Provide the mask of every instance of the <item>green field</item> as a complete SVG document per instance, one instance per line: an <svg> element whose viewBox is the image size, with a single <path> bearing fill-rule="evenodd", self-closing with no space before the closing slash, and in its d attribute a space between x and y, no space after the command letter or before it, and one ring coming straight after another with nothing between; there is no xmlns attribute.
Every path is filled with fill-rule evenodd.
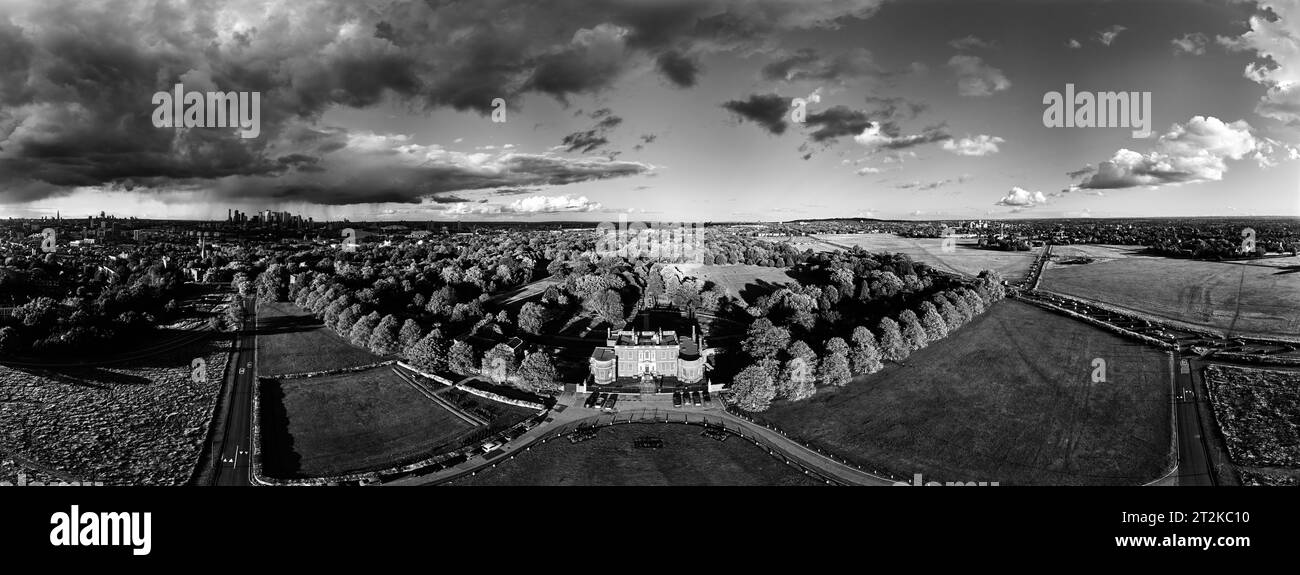
<svg viewBox="0 0 1300 575"><path fill-rule="evenodd" d="M702 427L676 424L625 424L600 428L595 437L576 444L562 438L538 445L515 459L500 462L496 468L456 482L455 485L554 485L577 486L664 485L822 485L819 481L812 479L745 440L734 436L722 442L702 436ZM633 442L644 435L663 439L664 447L657 449L635 448Z"/></svg>
<svg viewBox="0 0 1300 575"><path fill-rule="evenodd" d="M1177 321L1210 328L1235 335L1296 338L1300 332L1300 277L1295 270L1300 258L1283 258L1236 262L1214 262L1139 256L1131 256L1083 265L1049 266L1043 274L1040 289L1092 300Z"/></svg>
<svg viewBox="0 0 1300 575"><path fill-rule="evenodd" d="M923 262L938 270L973 276L986 269L997 271L1008 281L1019 280L1026 274L1042 248L1019 252L984 249L979 248L973 239L956 239L953 252L943 252L941 238L908 238L883 233L879 234L831 234L814 236L824 245L809 245L816 251L831 251L849 246L859 246L870 252L904 253L914 261Z"/></svg>
<svg viewBox="0 0 1300 575"><path fill-rule="evenodd" d="M333 376L278 380L262 380L260 413L262 432L264 474L278 478L316 477L379 469L432 454L472 429L471 425L422 395L403 381L387 366L359 372Z"/></svg>
<svg viewBox="0 0 1300 575"><path fill-rule="evenodd" d="M385 360L384 358L351 344L332 330L324 326L321 321L289 302L258 303L257 369L260 375L279 375L325 371L369 365Z"/></svg>
<svg viewBox="0 0 1300 575"><path fill-rule="evenodd" d="M724 265L674 264L685 276L698 278L715 284L726 290L727 294L733 297L742 297L751 304L758 296L774 291L783 285L795 283L795 279L789 276L784 268L742 264Z"/></svg>
<svg viewBox="0 0 1300 575"><path fill-rule="evenodd" d="M891 365L877 374L857 378L845 388L820 387L813 398L797 403L778 401L762 417L792 435L870 468L885 469L903 478L921 472L927 481L997 481L1001 484L1138 484L1157 477L1167 462L1170 447L1169 360L1165 353L1124 340L1092 326L1013 300L1006 300L947 338L913 354L903 365ZM1093 358L1106 360L1106 382L1092 383Z"/></svg>

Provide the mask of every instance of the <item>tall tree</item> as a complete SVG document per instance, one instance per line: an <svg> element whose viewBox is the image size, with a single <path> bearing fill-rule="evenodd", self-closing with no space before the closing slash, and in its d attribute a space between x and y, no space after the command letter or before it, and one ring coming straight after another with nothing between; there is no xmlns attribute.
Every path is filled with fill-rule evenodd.
<svg viewBox="0 0 1300 575"><path fill-rule="evenodd" d="M969 300L956 291L952 290L943 292L945 297L950 301L957 311L961 318L963 324L967 323L974 317L975 313Z"/></svg>
<svg viewBox="0 0 1300 575"><path fill-rule="evenodd" d="M359 303L351 305L340 313L337 321L334 327L337 333L342 336L347 337L350 333L351 329L362 316L361 309L361 305Z"/></svg>
<svg viewBox="0 0 1300 575"><path fill-rule="evenodd" d="M355 345L363 347L367 346L371 336L381 320L380 314L376 311L372 311L371 313L360 319L355 323L349 331L349 340Z"/></svg>
<svg viewBox="0 0 1300 575"><path fill-rule="evenodd" d="M557 391L562 388L557 379L557 371L549 356L543 352L539 351L527 355L521 363L519 369L520 378L526 390L544 392Z"/></svg>
<svg viewBox="0 0 1300 575"><path fill-rule="evenodd" d="M535 334L539 334L545 323L547 318L547 311L545 307L535 302L527 302L522 307L519 313L517 322L520 329L526 333Z"/></svg>
<svg viewBox="0 0 1300 575"><path fill-rule="evenodd" d="M993 270L982 270L976 278L976 292L983 300L985 304L991 304L997 302L1005 297L1005 288L1001 274Z"/></svg>
<svg viewBox="0 0 1300 575"><path fill-rule="evenodd" d="M848 384L852 376L848 359L844 352L834 352L829 354L822 360L819 372L819 377L823 383L836 386L843 386Z"/></svg>
<svg viewBox="0 0 1300 575"><path fill-rule="evenodd" d="M815 380L813 369L816 364L815 356L813 356L813 363L809 363L802 357L796 357L787 362L786 369L783 373L783 380L784 390L778 389L778 395L792 401L800 401L811 397L816 393Z"/></svg>
<svg viewBox="0 0 1300 575"><path fill-rule="evenodd" d="M849 355L853 373L866 374L876 373L882 369L881 354L875 337L866 327L859 326L854 329L852 338L854 343Z"/></svg>
<svg viewBox="0 0 1300 575"><path fill-rule="evenodd" d="M775 386L772 378L765 369L757 365L750 365L736 375L726 399L728 403L748 412L754 413L767 411L775 394Z"/></svg>
<svg viewBox="0 0 1300 575"><path fill-rule="evenodd" d="M446 343L439 329L433 329L415 344L408 349L405 354L407 360L419 369L428 372L435 372L444 370L448 368L448 351ZM472 366L472 356L470 360Z"/></svg>
<svg viewBox="0 0 1300 575"><path fill-rule="evenodd" d="M417 343L419 342L422 336L422 331L418 323L415 320L407 318L402 325L398 334L398 342L400 351L404 353Z"/></svg>
<svg viewBox="0 0 1300 575"><path fill-rule="evenodd" d="M288 297L288 272L282 264L275 263L270 265L258 276L256 288L258 302L274 302L285 301Z"/></svg>
<svg viewBox="0 0 1300 575"><path fill-rule="evenodd" d="M959 291L959 297L963 298L968 304L972 311L972 318L982 313L987 310L989 305L975 292L967 288L961 288Z"/></svg>
<svg viewBox="0 0 1300 575"><path fill-rule="evenodd" d="M455 340L451 345L448 351L447 361L449 370L458 374L468 374L474 372L476 363L474 351L471 345L462 340Z"/></svg>
<svg viewBox="0 0 1300 575"><path fill-rule="evenodd" d="M834 353L847 354L850 349L848 344L841 337L832 337L825 341L825 349L828 354Z"/></svg>
<svg viewBox="0 0 1300 575"><path fill-rule="evenodd" d="M495 383L501 384L506 382L517 370L514 351L503 343L499 343L484 354L482 361L480 372Z"/></svg>
<svg viewBox="0 0 1300 575"><path fill-rule="evenodd" d="M366 346L373 352L379 355L393 355L401 350L397 335L399 327L397 318L391 314L383 317L372 331Z"/></svg>
<svg viewBox="0 0 1300 575"><path fill-rule="evenodd" d="M758 318L748 327L746 340L742 344L743 350L755 359L772 356L789 345L790 334L787 329L774 326L770 319L764 318Z"/></svg>
<svg viewBox="0 0 1300 575"><path fill-rule="evenodd" d="M949 333L959 328L964 322L960 313L952 303L952 302L941 294L935 294L931 300L938 308L941 316L948 328Z"/></svg>
<svg viewBox="0 0 1300 575"><path fill-rule="evenodd" d="M938 311L934 305L928 301L923 301L920 305L921 314L920 317L922 324L930 341L936 341L947 336L948 332L947 324L941 317Z"/></svg>
<svg viewBox="0 0 1300 575"><path fill-rule="evenodd" d="M915 313L911 310L903 310L899 315L899 322L902 330L902 334L907 346L913 351L921 349L928 345L929 339L924 329Z"/></svg>
<svg viewBox="0 0 1300 575"><path fill-rule="evenodd" d="M884 359L897 362L904 360L910 355L910 349L904 340L898 323L887 317L880 320L878 325L880 350Z"/></svg>
<svg viewBox="0 0 1300 575"><path fill-rule="evenodd" d="M813 386L814 372L818 363L817 356L810 346L801 341L795 341L787 352L789 359L780 371L779 376L776 380L776 397L794 400L803 399L811 395L807 389Z"/></svg>

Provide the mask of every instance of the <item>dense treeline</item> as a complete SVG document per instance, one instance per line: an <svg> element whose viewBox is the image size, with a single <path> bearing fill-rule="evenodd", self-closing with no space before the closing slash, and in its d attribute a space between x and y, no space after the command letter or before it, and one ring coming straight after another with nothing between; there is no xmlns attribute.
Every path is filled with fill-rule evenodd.
<svg viewBox="0 0 1300 575"><path fill-rule="evenodd" d="M905 257L837 251L809 262L804 272L818 280L793 288L784 288L762 299L749 311L758 317L750 324L741 347L745 366L735 375L727 402L749 412L764 412L775 399L798 401L815 395L818 385L845 386L857 375L871 374L883 369L885 362L903 362L910 354L954 332L1006 295L999 275L985 270L970 287L934 274L921 264L909 263Z"/></svg>
<svg viewBox="0 0 1300 575"><path fill-rule="evenodd" d="M177 269L158 260L132 258L123 260L108 273L96 295L75 295L61 299L37 297L14 309L8 317L0 318L0 355L51 355L69 352L83 353L88 348L106 351L130 346L132 337L152 329L158 322L174 317L178 311L175 298L183 281Z"/></svg>

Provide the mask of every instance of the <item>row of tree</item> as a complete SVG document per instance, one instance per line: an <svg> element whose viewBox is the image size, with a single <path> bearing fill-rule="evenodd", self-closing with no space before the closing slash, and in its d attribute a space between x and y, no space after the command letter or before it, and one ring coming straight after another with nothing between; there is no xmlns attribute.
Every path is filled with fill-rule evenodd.
<svg viewBox="0 0 1300 575"><path fill-rule="evenodd" d="M960 286L937 292L911 309L903 309L895 318L885 317L879 320L874 331L862 325L853 329L850 343L839 337L832 337L824 341L821 357L806 341L792 338L789 328L774 325L767 317L758 318L749 327L741 349L753 361L735 376L726 399L729 403L749 412L766 411L774 399L801 401L816 394L816 385L845 386L857 375L875 373L884 368L884 362L902 362L915 352L947 336L1006 296L1001 280L995 272L980 273L973 287Z"/></svg>

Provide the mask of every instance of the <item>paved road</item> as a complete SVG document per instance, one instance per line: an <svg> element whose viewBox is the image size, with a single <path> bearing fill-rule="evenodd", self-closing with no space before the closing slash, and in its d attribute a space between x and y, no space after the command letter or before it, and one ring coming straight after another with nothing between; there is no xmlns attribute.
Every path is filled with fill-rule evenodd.
<svg viewBox="0 0 1300 575"><path fill-rule="evenodd" d="M1178 439L1178 485L1192 485L1211 486L1216 484L1214 475L1210 473L1208 449L1197 404L1201 395L1196 388L1191 375L1190 359L1178 357L1175 378L1174 397Z"/></svg>
<svg viewBox="0 0 1300 575"><path fill-rule="evenodd" d="M216 464L213 485L252 485L251 472L251 433L252 399L256 369L256 307L252 298L245 298L245 325L236 339L227 383L230 387L229 402L224 430L214 435L213 453L220 453L220 459Z"/></svg>
<svg viewBox="0 0 1300 575"><path fill-rule="evenodd" d="M537 426L519 438L506 444L490 459L479 454L453 467L424 475L409 477L390 482L386 485L434 485L488 468L496 463L509 459L508 455L527 449L539 439L564 426L583 422L592 423L612 417L598 410L582 407L584 396L575 395L571 403L561 412L552 412L553 421ZM719 408L690 409L693 415L705 416L726 420L728 428L741 428L747 435L758 436L781 451L784 455L843 483L854 485L893 485L893 480L880 477L820 454L779 433L739 418ZM631 410L656 409L661 413L686 415L687 411L671 407L671 402L663 397L640 403L645 405Z"/></svg>

